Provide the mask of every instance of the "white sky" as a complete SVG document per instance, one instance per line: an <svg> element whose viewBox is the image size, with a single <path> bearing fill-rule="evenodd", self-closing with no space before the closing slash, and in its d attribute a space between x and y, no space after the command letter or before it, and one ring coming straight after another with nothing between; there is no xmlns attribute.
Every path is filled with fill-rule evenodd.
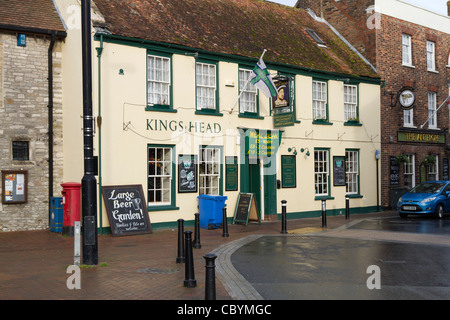
<svg viewBox="0 0 450 320"><path fill-rule="evenodd" d="M447 15L447 0L402 0L404 1L418 6L438 13L443 15ZM296 4L297 0L270 0L268 1L279 3L290 6L294 6Z"/></svg>

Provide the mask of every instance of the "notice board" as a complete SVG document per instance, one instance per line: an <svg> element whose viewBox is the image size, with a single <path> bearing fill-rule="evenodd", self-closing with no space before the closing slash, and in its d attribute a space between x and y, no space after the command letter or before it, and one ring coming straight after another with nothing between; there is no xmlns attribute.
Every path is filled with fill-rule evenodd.
<svg viewBox="0 0 450 320"><path fill-rule="evenodd" d="M28 175L28 171L16 170L2 170L2 204L15 204L26 203L27 201L28 186L27 185Z"/></svg>
<svg viewBox="0 0 450 320"><path fill-rule="evenodd" d="M336 186L345 186L346 184L346 179L345 160L345 156L334 156L333 159L333 185Z"/></svg>
<svg viewBox="0 0 450 320"><path fill-rule="evenodd" d="M107 212L112 234L114 236L120 236L151 233L151 226L146 203L143 192L142 185L120 185L116 186L102 186L102 194Z"/></svg>
<svg viewBox="0 0 450 320"><path fill-rule="evenodd" d="M240 193L238 197L237 203L234 216L233 224L238 223L245 223L246 226L249 221L256 221L261 222L260 217L257 210L255 198L253 193Z"/></svg>

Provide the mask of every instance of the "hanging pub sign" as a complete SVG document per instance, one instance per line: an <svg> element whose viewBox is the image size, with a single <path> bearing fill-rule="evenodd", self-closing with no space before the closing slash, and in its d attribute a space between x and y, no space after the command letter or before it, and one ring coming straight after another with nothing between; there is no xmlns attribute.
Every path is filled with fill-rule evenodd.
<svg viewBox="0 0 450 320"><path fill-rule="evenodd" d="M391 106L394 107L397 103L397 101L400 105L402 109L407 110L414 108L415 105L414 105L416 97L414 92L414 88L410 87L402 87L398 92L396 97L396 101L393 101L393 96L396 94L392 93L391 94Z"/></svg>
<svg viewBox="0 0 450 320"><path fill-rule="evenodd" d="M278 76L273 78L273 80L277 90L277 96L272 98L272 105L273 115L274 127L294 126L294 117L292 108L294 96L294 88L293 83L290 79L290 77L284 76Z"/></svg>

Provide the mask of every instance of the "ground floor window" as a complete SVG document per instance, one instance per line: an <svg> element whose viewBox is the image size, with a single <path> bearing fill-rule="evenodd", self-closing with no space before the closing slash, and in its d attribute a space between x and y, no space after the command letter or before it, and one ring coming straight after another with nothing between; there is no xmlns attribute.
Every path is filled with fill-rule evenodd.
<svg viewBox="0 0 450 320"><path fill-rule="evenodd" d="M216 147L209 146L200 148L199 163L199 194L215 195L219 195L221 192L221 147Z"/></svg>
<svg viewBox="0 0 450 320"><path fill-rule="evenodd" d="M414 154L406 154L407 159L404 163L404 185L410 189L414 187L415 185L415 158Z"/></svg>
<svg viewBox="0 0 450 320"><path fill-rule="evenodd" d="M434 163L432 162L428 164L428 180L439 180L438 163L438 157L436 154L434 157Z"/></svg>
<svg viewBox="0 0 450 320"><path fill-rule="evenodd" d="M314 164L315 186L315 196L328 196L328 192L329 170L329 150L319 149L314 151Z"/></svg>
<svg viewBox="0 0 450 320"><path fill-rule="evenodd" d="M166 206L173 205L174 200L172 196L174 188L173 170L173 158L174 148L173 146L149 145L148 148L148 206Z"/></svg>
<svg viewBox="0 0 450 320"><path fill-rule="evenodd" d="M359 150L346 150L345 159L346 181L346 194L359 194Z"/></svg>

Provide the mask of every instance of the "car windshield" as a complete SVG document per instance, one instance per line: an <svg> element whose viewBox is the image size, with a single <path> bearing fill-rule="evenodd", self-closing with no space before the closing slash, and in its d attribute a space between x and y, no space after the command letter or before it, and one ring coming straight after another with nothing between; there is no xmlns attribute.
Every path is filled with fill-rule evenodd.
<svg viewBox="0 0 450 320"><path fill-rule="evenodd" d="M445 183L422 183L411 189L410 193L439 193L445 185Z"/></svg>

